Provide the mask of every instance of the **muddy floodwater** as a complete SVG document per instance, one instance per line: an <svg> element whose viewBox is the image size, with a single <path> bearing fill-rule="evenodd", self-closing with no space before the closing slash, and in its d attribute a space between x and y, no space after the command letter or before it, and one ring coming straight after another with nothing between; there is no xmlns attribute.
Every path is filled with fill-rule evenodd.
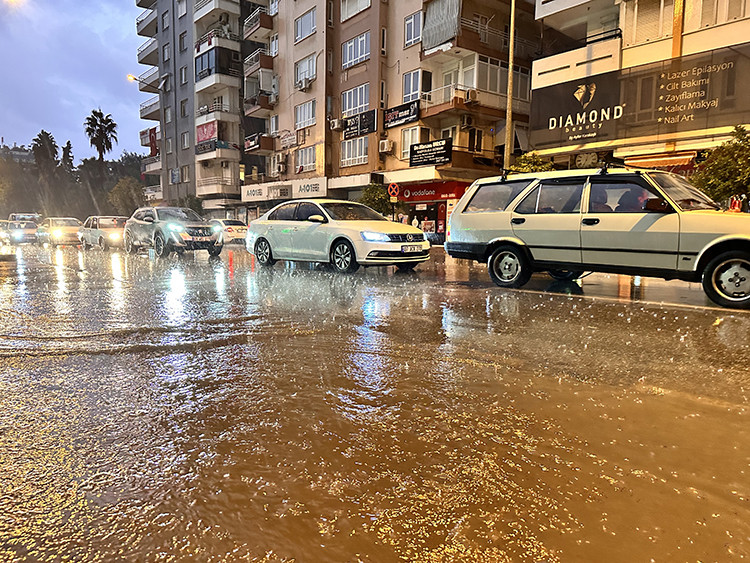
<svg viewBox="0 0 750 563"><path fill-rule="evenodd" d="M0 561L30 561L561 562L738 561L750 559L750 314L707 307L699 289L686 290L698 304L657 302L612 292L593 277L558 291L545 290L551 280L537 276L525 291L502 290L491 285L482 266L444 258L441 248L413 274L401 275L392 268L367 269L345 277L321 269L276 267L261 270L240 247L211 261L204 252L160 261L113 252L22 247L13 262L0 263Z"/></svg>

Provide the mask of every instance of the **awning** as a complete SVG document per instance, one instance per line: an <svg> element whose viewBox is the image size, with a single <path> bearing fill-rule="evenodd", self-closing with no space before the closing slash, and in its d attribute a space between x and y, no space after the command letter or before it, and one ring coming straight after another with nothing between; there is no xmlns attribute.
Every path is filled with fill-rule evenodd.
<svg viewBox="0 0 750 563"><path fill-rule="evenodd" d="M681 153L666 153L653 155L625 158L625 165L646 168L656 168L682 166L688 166L693 164L694 160L697 155L697 151L692 151Z"/></svg>

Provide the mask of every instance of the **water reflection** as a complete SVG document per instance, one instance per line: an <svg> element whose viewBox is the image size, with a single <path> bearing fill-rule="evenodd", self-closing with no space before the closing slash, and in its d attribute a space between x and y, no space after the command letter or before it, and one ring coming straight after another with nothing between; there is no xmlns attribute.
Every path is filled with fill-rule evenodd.
<svg viewBox="0 0 750 563"><path fill-rule="evenodd" d="M172 267L169 277L169 283L164 302L167 319L169 324L178 325L186 321L188 317L185 311L186 279L185 274L179 267Z"/></svg>
<svg viewBox="0 0 750 563"><path fill-rule="evenodd" d="M119 312L123 312L125 305L125 296L123 284L123 263L121 255L117 252L113 252L110 257L110 262L112 277L112 288L109 299L110 307Z"/></svg>

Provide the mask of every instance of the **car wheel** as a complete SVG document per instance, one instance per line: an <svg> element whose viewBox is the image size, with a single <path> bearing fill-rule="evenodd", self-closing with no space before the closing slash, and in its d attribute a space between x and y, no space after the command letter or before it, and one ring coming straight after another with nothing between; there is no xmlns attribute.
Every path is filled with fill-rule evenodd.
<svg viewBox="0 0 750 563"><path fill-rule="evenodd" d="M159 258L164 258L168 257L171 252L171 249L161 233L156 233L154 240L154 249L155 255Z"/></svg>
<svg viewBox="0 0 750 563"><path fill-rule="evenodd" d="M420 263L416 262L406 262L404 263L395 264L398 271L411 271Z"/></svg>
<svg viewBox="0 0 750 563"><path fill-rule="evenodd" d="M100 247L102 251L106 251L108 248L108 246L105 238L104 237L100 237L98 241L99 247Z"/></svg>
<svg viewBox="0 0 750 563"><path fill-rule="evenodd" d="M273 257L271 248L269 242L265 239L260 238L255 245L255 249L254 253L258 262L264 266L272 266L277 262Z"/></svg>
<svg viewBox="0 0 750 563"><path fill-rule="evenodd" d="M354 273L359 267L353 246L347 240L340 240L335 242L331 251L331 263L334 270L340 273Z"/></svg>
<svg viewBox="0 0 750 563"><path fill-rule="evenodd" d="M560 281L571 281L575 280L579 278L583 275L584 271L572 270L549 270L548 273L553 279Z"/></svg>
<svg viewBox="0 0 750 563"><path fill-rule="evenodd" d="M136 250L132 239L132 235L126 232L124 235L124 249L127 254L134 254Z"/></svg>
<svg viewBox="0 0 750 563"><path fill-rule="evenodd" d="M750 308L750 253L737 250L725 252L717 256L708 263L703 273L702 280L703 289L708 297L716 303L724 307L744 309Z"/></svg>
<svg viewBox="0 0 750 563"><path fill-rule="evenodd" d="M488 270L490 277L495 284L501 287L512 288L520 287L527 283L531 276L532 270L529 262L522 250L514 246L500 246L493 251L488 260Z"/></svg>
<svg viewBox="0 0 750 563"><path fill-rule="evenodd" d="M221 252L223 248L223 245L219 244L214 244L208 248L208 252L210 256L218 256Z"/></svg>

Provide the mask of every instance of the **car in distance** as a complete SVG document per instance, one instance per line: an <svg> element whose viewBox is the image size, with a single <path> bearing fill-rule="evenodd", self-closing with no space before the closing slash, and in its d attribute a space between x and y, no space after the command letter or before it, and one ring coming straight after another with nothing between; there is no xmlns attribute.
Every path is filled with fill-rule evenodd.
<svg viewBox="0 0 750 563"><path fill-rule="evenodd" d="M33 212L16 212L9 214L8 220L12 222L23 221L30 221L36 223L37 225L41 223L42 217L39 213Z"/></svg>
<svg viewBox="0 0 750 563"><path fill-rule="evenodd" d="M189 251L206 249L211 256L219 256L223 247L218 239L218 235L207 221L190 208L178 207L144 207L136 210L130 218L126 221L124 229L124 248L127 253L135 253L140 248L153 248L157 257L167 257L173 250L179 254Z"/></svg>
<svg viewBox="0 0 750 563"><path fill-rule="evenodd" d="M223 244L230 244L235 243L244 244L245 237L247 232L247 227L245 223L239 220L229 219L213 219L209 221L215 231L219 233L219 241Z"/></svg>
<svg viewBox="0 0 750 563"><path fill-rule="evenodd" d="M37 242L41 244L48 244L52 246L63 245L78 245L80 242L78 238L78 231L82 224L77 218L69 217L48 217L42 221L37 230Z"/></svg>
<svg viewBox="0 0 750 563"><path fill-rule="evenodd" d="M663 171L602 168L500 176L477 180L465 192L451 215L445 249L450 256L487 263L489 276L500 287L519 287L527 283L533 271L548 271L557 279L576 279L586 270L701 282L707 296L720 306L750 309L750 214L722 212L718 205L680 176Z"/></svg>
<svg viewBox="0 0 750 563"><path fill-rule="evenodd" d="M37 242L37 232L38 228L37 224L32 221L10 221L8 225L9 241L12 244L16 244L33 243Z"/></svg>
<svg viewBox="0 0 750 563"><path fill-rule="evenodd" d="M123 247L123 234L125 223L128 218L121 216L91 216L86 219L83 225L79 230L78 235L80 242L85 250L94 246L98 246L103 250L112 247Z"/></svg>
<svg viewBox="0 0 750 563"><path fill-rule="evenodd" d="M11 243L10 221L6 220L0 220L0 245L6 245Z"/></svg>
<svg viewBox="0 0 750 563"><path fill-rule="evenodd" d="M360 266L376 266L393 265L402 270L410 270L420 263L428 260L430 245L422 231L413 226L390 221L369 207L352 201L326 199L298 200L281 203L248 225L246 247L256 258L261 265L272 265L278 260L329 263L335 271L343 273L355 272Z"/></svg>

